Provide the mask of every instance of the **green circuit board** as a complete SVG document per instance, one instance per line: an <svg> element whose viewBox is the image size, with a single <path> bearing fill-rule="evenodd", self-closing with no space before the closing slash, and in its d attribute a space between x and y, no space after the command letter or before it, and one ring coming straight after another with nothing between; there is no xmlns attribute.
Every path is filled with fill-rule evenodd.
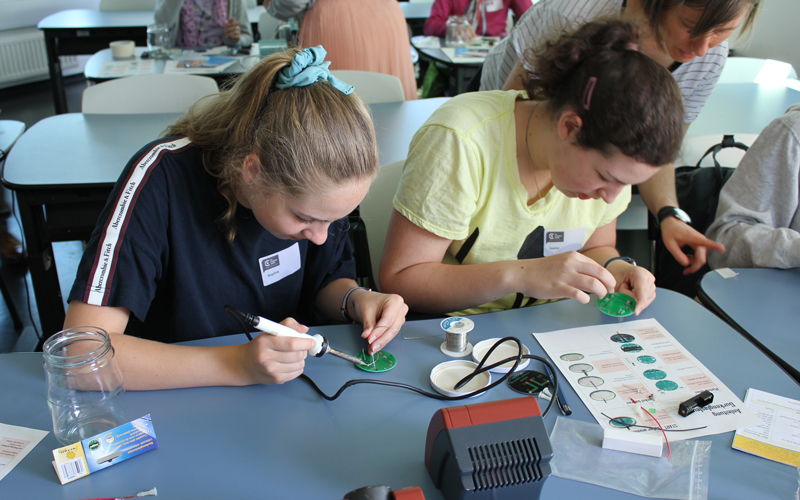
<svg viewBox="0 0 800 500"><path fill-rule="evenodd" d="M385 351L380 351L372 355L371 355L363 351L355 355L368 365L366 366L355 364L356 367L362 370L370 372L385 372L394 368L397 363L396 357L390 353Z"/></svg>
<svg viewBox="0 0 800 500"><path fill-rule="evenodd" d="M636 307L636 300L631 296L618 292L614 292L605 295L602 299L597 299L597 308L603 313L615 317L625 317L633 314Z"/></svg>

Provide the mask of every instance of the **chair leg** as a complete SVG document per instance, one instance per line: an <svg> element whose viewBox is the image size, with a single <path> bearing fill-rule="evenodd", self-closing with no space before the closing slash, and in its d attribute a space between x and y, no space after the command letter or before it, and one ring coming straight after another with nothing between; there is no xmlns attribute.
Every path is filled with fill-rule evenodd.
<svg viewBox="0 0 800 500"><path fill-rule="evenodd" d="M22 321L14 304L6 283L4 278L0 275L0 293L1 291L6 304L13 322L15 330L21 331L23 327Z"/></svg>

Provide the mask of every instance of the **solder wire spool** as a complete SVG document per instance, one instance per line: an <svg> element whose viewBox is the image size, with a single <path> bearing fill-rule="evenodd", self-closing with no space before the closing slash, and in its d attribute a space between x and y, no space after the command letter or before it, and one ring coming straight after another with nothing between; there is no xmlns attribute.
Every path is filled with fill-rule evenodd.
<svg viewBox="0 0 800 500"><path fill-rule="evenodd" d="M440 345L440 350L445 354L452 357L464 357L468 356L472 353L473 347L468 340L468 333L474 329L474 322L468 318L460 317L451 317L443 320L440 325L445 332L446 340Z"/></svg>

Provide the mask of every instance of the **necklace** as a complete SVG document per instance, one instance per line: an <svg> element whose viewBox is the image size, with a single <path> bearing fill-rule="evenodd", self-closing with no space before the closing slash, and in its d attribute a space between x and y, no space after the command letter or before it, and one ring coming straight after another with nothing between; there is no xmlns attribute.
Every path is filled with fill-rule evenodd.
<svg viewBox="0 0 800 500"><path fill-rule="evenodd" d="M536 202L542 198L541 195L540 190L537 179L535 173L534 165L532 159L529 147L529 134L530 126L533 117L538 106L541 102L537 102L535 106L530 115L526 128L525 142L527 155L530 163L535 184L537 188L537 195Z"/></svg>

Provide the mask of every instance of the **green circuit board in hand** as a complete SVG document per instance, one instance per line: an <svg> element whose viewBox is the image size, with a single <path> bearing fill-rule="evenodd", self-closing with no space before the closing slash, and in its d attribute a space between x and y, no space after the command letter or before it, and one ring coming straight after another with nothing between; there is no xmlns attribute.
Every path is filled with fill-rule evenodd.
<svg viewBox="0 0 800 500"><path fill-rule="evenodd" d="M602 299L597 299L597 308L603 313L615 317L625 317L633 314L636 307L636 300L631 296L618 292L614 292L605 295Z"/></svg>

